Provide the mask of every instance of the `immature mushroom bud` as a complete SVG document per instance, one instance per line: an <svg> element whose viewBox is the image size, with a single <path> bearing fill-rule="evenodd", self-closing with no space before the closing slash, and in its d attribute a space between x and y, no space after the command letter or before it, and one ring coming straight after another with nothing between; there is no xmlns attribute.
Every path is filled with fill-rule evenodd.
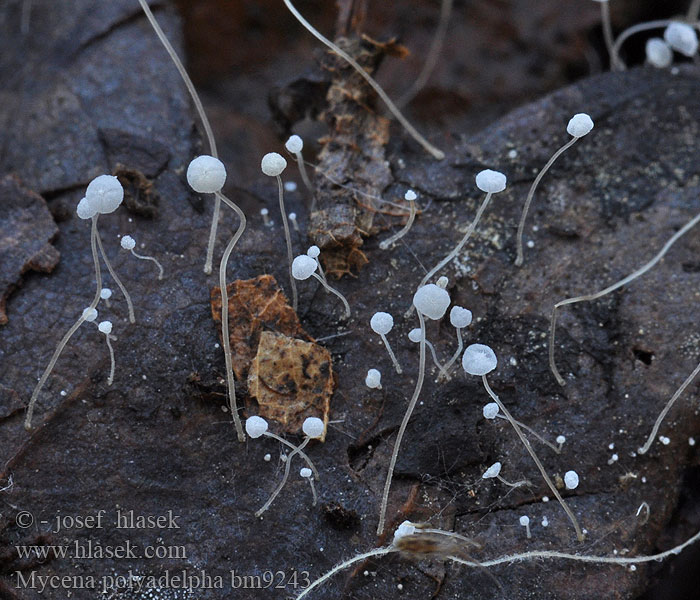
<svg viewBox="0 0 700 600"><path fill-rule="evenodd" d="M112 290L109 288L102 288L100 292L100 299L105 300L107 307L111 306L109 301L111 298L113 294Z"/></svg>
<svg viewBox="0 0 700 600"><path fill-rule="evenodd" d="M311 489L313 497L313 501L312 506L316 506L317 502L317 494L315 488L314 482L311 469L305 467L299 470L300 477L301 477L309 482Z"/></svg>
<svg viewBox="0 0 700 600"><path fill-rule="evenodd" d="M440 363L437 357L435 348L433 344L426 338L425 343L430 351L435 365L439 371L439 375L443 375L444 371L444 367ZM421 342L421 328L415 328L409 331L408 336L409 340L414 343L418 343Z"/></svg>
<svg viewBox="0 0 700 600"><path fill-rule="evenodd" d="M672 64L673 58L673 54L672 50L665 40L658 38L650 38L646 43L645 49L646 59L648 63L657 68L666 68Z"/></svg>
<svg viewBox="0 0 700 600"><path fill-rule="evenodd" d="M111 343L110 339L110 335L112 331L113 326L111 321L106 320L99 323L98 326L99 331L104 334L108 348L110 356L110 370L109 375L107 381L107 385L112 385L114 377L115 371L115 363L114 352Z"/></svg>
<svg viewBox="0 0 700 600"><path fill-rule="evenodd" d="M529 525L530 524L530 520L528 516L524 515L519 518L519 521L520 525L526 528L526 535L529 540L531 537L531 533Z"/></svg>
<svg viewBox="0 0 700 600"><path fill-rule="evenodd" d="M385 250L387 249L397 241L407 234L411 228L416 216L416 208L415 201L417 198L417 194L412 190L405 191L404 199L409 202L409 217L404 227L398 232L389 238L382 241L379 245L380 249Z"/></svg>
<svg viewBox="0 0 700 600"><path fill-rule="evenodd" d="M594 128L594 123L588 114L582 113L578 113L571 118L567 125L567 131L572 138L555 152L543 168L537 175L528 193L523 209L517 232L517 257L515 262L516 266L522 266L524 258L523 251L523 236L526 218L536 190L542 178L559 156L574 144L582 137L588 134Z"/></svg>
<svg viewBox="0 0 700 600"><path fill-rule="evenodd" d="M445 379L450 379L449 370L457 360L461 354L463 349L463 340L461 330L471 324L472 320L472 313L468 309L458 306L453 306L450 312L450 321L452 326L455 327L458 341L458 346L456 351L448 362L444 366L441 373L438 377L438 381Z"/></svg>
<svg viewBox="0 0 700 600"><path fill-rule="evenodd" d="M90 219L98 213L97 208L94 202L90 202L87 198L83 197L79 202L77 206L76 210L78 217L84 220Z"/></svg>
<svg viewBox="0 0 700 600"><path fill-rule="evenodd" d="M672 22L666 28L664 32L664 39L673 49L687 57L692 57L698 52L698 37L695 29L688 24L680 22Z"/></svg>
<svg viewBox="0 0 700 600"><path fill-rule="evenodd" d="M388 352L397 373L401 374L402 370L385 334L390 332L393 327L394 322L391 314L384 312L377 312L371 317L370 324L372 330L380 336Z"/></svg>
<svg viewBox="0 0 700 600"><path fill-rule="evenodd" d="M583 541L584 537L575 516L563 499L533 449L530 443L524 435L520 426L490 387L486 375L495 369L497 365L497 358L491 347L481 344L471 344L465 351L462 361L463 368L469 374L481 377L484 386L487 392L508 420L538 468L543 478L554 495L560 503L573 525L579 541Z"/></svg>
<svg viewBox="0 0 700 600"><path fill-rule="evenodd" d="M323 437L325 430L325 426L323 420L319 418L315 417L307 417L303 423L302 428L305 435L312 439L318 439Z"/></svg>
<svg viewBox="0 0 700 600"><path fill-rule="evenodd" d="M192 160L189 165L186 174L188 183L193 190L199 193L214 193L219 192L223 189L227 175L225 167L219 159L212 156L205 155L201 155Z"/></svg>
<svg viewBox="0 0 700 600"><path fill-rule="evenodd" d="M372 389L382 389L381 382L381 373L376 369L369 369L366 376L365 381L366 386Z"/></svg>
<svg viewBox="0 0 700 600"><path fill-rule="evenodd" d="M576 489L579 484L579 476L575 471L571 470L565 473L564 477L564 481L565 485L568 490Z"/></svg>
<svg viewBox="0 0 700 600"><path fill-rule="evenodd" d="M246 420L245 424L245 428L246 432L250 438L255 439L260 437L267 432L268 428L268 424L266 420L258 416L251 416Z"/></svg>
<svg viewBox="0 0 700 600"><path fill-rule="evenodd" d="M292 273L292 266L293 256L290 231L284 201L283 183L280 176L287 165L287 161L278 153L273 152L264 155L261 161L261 170L265 175L276 178L278 186L279 207L284 228L288 259L288 267L290 283L292 291L292 304L295 312L298 307L298 298L295 279Z"/></svg>
<svg viewBox="0 0 700 600"><path fill-rule="evenodd" d="M83 310L82 317L85 322L93 322L97 319L98 315L98 311L94 308L89 306Z"/></svg>
<svg viewBox="0 0 700 600"><path fill-rule="evenodd" d="M164 270L160 262L156 258L144 255L137 253L134 249L136 245L134 238L128 235L124 235L121 239L120 243L122 248L128 251L130 251L132 255L138 259L142 260L146 260L155 263L159 270L158 280L163 280Z"/></svg>
<svg viewBox="0 0 700 600"><path fill-rule="evenodd" d="M320 255L320 248L315 245L311 245L307 250L307 255L312 258L316 260L318 267L317 269L320 276L323 280L327 282L319 257Z"/></svg>
<svg viewBox="0 0 700 600"><path fill-rule="evenodd" d="M294 134L290 136L285 144L287 151L294 155L303 181L305 186L310 193L313 194L313 187L308 176L305 165L302 153L303 147L303 139L299 136Z"/></svg>
<svg viewBox="0 0 700 600"><path fill-rule="evenodd" d="M297 216L295 212L290 212L288 215L289 221L291 221L293 227L296 232L300 232L300 230L297 219Z"/></svg>
<svg viewBox="0 0 700 600"><path fill-rule="evenodd" d="M351 314L349 305L345 297L339 291L332 287L322 278L315 272L319 265L317 260L308 255L299 255L292 260L291 272L294 279L302 281L308 279L312 276L320 282L326 290L341 299L345 307L345 318L349 318Z"/></svg>

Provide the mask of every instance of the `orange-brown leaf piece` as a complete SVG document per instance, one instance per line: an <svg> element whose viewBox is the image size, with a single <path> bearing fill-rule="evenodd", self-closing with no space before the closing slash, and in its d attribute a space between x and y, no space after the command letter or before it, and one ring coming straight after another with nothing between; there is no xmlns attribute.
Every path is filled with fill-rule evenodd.
<svg viewBox="0 0 700 600"><path fill-rule="evenodd" d="M262 275L253 279L245 280L237 280L227 285L229 301L229 334L232 351L233 368L237 380L245 379L251 363L257 352L261 331L271 330L293 338L301 338L314 341L301 326L298 317L272 275ZM221 295L219 287L214 287L211 292L211 303L213 320L220 326L221 322Z"/></svg>
<svg viewBox="0 0 700 600"><path fill-rule="evenodd" d="M282 334L264 331L260 336L257 354L252 364L248 378L248 388L251 395L257 398L260 408L259 413L262 417L274 420L281 424L286 432L300 434L304 418L312 416L321 418L327 427L330 397L333 391L332 363L330 353L324 348L315 343L291 338Z"/></svg>

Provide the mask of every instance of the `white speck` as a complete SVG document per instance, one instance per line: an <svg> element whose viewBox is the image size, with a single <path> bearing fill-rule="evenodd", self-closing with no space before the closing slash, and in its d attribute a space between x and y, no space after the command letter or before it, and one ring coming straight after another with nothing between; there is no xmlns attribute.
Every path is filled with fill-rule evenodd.
<svg viewBox="0 0 700 600"><path fill-rule="evenodd" d="M365 577L369 576L369 571L365 570L363 573L363 574Z"/></svg>
<svg viewBox="0 0 700 600"><path fill-rule="evenodd" d="M695 446L695 444L696 442L694 437L689 437L688 442L690 446Z"/></svg>
<svg viewBox="0 0 700 600"><path fill-rule="evenodd" d="M67 392L65 390L61 390L60 395L62 396L66 396L67 394ZM691 445L693 445L692 443Z"/></svg>
<svg viewBox="0 0 700 600"><path fill-rule="evenodd" d="M400 591L404 590L403 589L403 584L399 583L397 586L397 589Z"/></svg>
<svg viewBox="0 0 700 600"><path fill-rule="evenodd" d="M534 248L535 244L536 243L532 240L529 240L526 245L527 245L528 248Z"/></svg>
<svg viewBox="0 0 700 600"><path fill-rule="evenodd" d="M680 72L678 67L672 67L670 71L672 75L676 76L676 75L680 74L678 73Z"/></svg>
<svg viewBox="0 0 700 600"><path fill-rule="evenodd" d="M636 571L637 568L636 565L632 564L631 566L630 564L629 570L633 572Z"/></svg>
<svg viewBox="0 0 700 600"><path fill-rule="evenodd" d="M549 502L549 500L550 500L548 496L543 496L542 501L543 502Z"/></svg>
<svg viewBox="0 0 700 600"><path fill-rule="evenodd" d="M281 454L280 459L282 462L286 462L287 460L287 455L285 454Z"/></svg>
<svg viewBox="0 0 700 600"><path fill-rule="evenodd" d="M642 483L646 483L647 481L647 479L644 475L641 479Z"/></svg>
<svg viewBox="0 0 700 600"><path fill-rule="evenodd" d="M220 344L219 343L215 343L214 346L215 349L219 349L220 348Z"/></svg>
<svg viewBox="0 0 700 600"><path fill-rule="evenodd" d="M534 232L538 232L539 230L539 226L537 225L533 225L532 227L532 231Z"/></svg>
<svg viewBox="0 0 700 600"><path fill-rule="evenodd" d="M548 527L549 523L548 518L545 516L544 516L541 523L543 527Z"/></svg>
<svg viewBox="0 0 700 600"><path fill-rule="evenodd" d="M670 442L670 438L669 438L665 436L659 436L659 441L664 445L668 445Z"/></svg>
<svg viewBox="0 0 700 600"><path fill-rule="evenodd" d="M143 376L142 374L142 379L145 380L147 380L147 376L144 374Z"/></svg>
<svg viewBox="0 0 700 600"><path fill-rule="evenodd" d="M610 450L613 450L615 446L615 444L614 443L610 443L608 446L609 451Z"/></svg>
<svg viewBox="0 0 700 600"><path fill-rule="evenodd" d="M563 435L558 435L556 438L556 443L561 445L565 443L566 441L566 437Z"/></svg>
<svg viewBox="0 0 700 600"><path fill-rule="evenodd" d="M289 181L284 183L284 187L285 191L289 192L293 192L297 190L297 186L296 182L292 181Z"/></svg>
<svg viewBox="0 0 700 600"><path fill-rule="evenodd" d="M517 366L518 363L516 358L512 357L511 357L509 361L510 365L513 366Z"/></svg>
<svg viewBox="0 0 700 600"><path fill-rule="evenodd" d="M515 159L518 155L518 153L516 149L511 149L508 153L508 158L513 159Z"/></svg>
<svg viewBox="0 0 700 600"><path fill-rule="evenodd" d="M264 455L264 461L269 462L271 459L271 453L270 455L269 453Z"/></svg>

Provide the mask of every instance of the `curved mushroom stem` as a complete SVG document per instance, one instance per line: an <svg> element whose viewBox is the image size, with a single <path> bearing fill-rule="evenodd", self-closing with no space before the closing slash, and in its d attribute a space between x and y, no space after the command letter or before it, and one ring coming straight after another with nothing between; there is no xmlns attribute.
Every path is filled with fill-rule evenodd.
<svg viewBox="0 0 700 600"><path fill-rule="evenodd" d="M235 382L232 363L232 353L229 334L229 316L228 295L226 279L227 263L234 248L246 228L246 216L239 207L220 192L216 192L216 197L228 205L239 216L239 225L236 232L229 242L222 256L219 269L219 284L222 298L221 307L222 339L225 357L225 362L229 400L229 406L239 442L244 442L246 438L238 412L236 401Z"/></svg>
<svg viewBox="0 0 700 600"><path fill-rule="evenodd" d="M345 309L345 318L349 318L351 315L351 310L349 305L346 299L343 294L331 286L326 282L325 278L321 278L317 273L312 273L312 276L316 278L324 287L327 291L335 295L340 298L344 305Z"/></svg>
<svg viewBox="0 0 700 600"><path fill-rule="evenodd" d="M463 340L461 332L461 328L456 328L457 334L458 343L458 347L456 351L451 358L443 367L437 379L438 382L450 379L449 370L455 362L459 357L463 349Z"/></svg>
<svg viewBox="0 0 700 600"><path fill-rule="evenodd" d="M584 541L584 536L575 516L562 497L544 468L544 467L532 448L531 444L524 435L520 427L510 413L490 387L487 380L486 375L482 375L482 380L485 388L490 397L498 404L500 410L506 417L509 421L539 470L543 478L552 492L559 502L574 526L578 541Z"/></svg>
<svg viewBox="0 0 700 600"><path fill-rule="evenodd" d="M277 175L279 206L284 229L288 258L288 270L291 288L292 290L292 302L294 311L296 312L298 307L298 297L296 285L296 281L292 274L292 268L293 254L291 242L291 237L288 222L287 214L285 210L283 191L283 184L280 176Z"/></svg>
<svg viewBox="0 0 700 600"><path fill-rule="evenodd" d="M255 514L257 518L266 511L282 490L288 479L290 471L292 458L297 454L300 453L310 440L307 436L299 447L295 447L293 451L288 455L286 460L284 474L282 479L267 501Z"/></svg>
<svg viewBox="0 0 700 600"><path fill-rule="evenodd" d="M137 253L132 247L131 251L132 255L138 259L151 261L155 263L159 270L158 280L162 280L164 275L164 270L160 262L156 258L144 255Z"/></svg>
<svg viewBox="0 0 700 600"><path fill-rule="evenodd" d="M97 232L97 244L103 260L112 278L119 288L124 296L127 303L130 323L135 323L135 316L133 304L130 296L126 288L112 266L104 250L104 249L99 232Z"/></svg>
<svg viewBox="0 0 700 600"><path fill-rule="evenodd" d="M313 472L316 480L320 479L318 472L315 466L307 454L302 451L301 447L296 446L287 440L270 431L266 431L263 435L272 438L285 445L301 456L302 458Z"/></svg>
<svg viewBox="0 0 700 600"><path fill-rule="evenodd" d="M71 327L60 341L43 373L34 389L27 407L27 412L25 417L24 426L25 430L31 430L31 423L34 409L38 396L46 382L57 361L68 342L80 326L85 320L85 310L80 317ZM96 284L96 293L88 309L96 309L99 302L102 286L102 278L97 247L98 236L97 229L97 222L99 214L92 217L91 230L91 249L94 265Z"/></svg>
<svg viewBox="0 0 700 600"><path fill-rule="evenodd" d="M405 225L401 230L385 240L382 241L379 245L380 249L385 250L406 235L411 228L417 212L415 200L409 200L409 217Z"/></svg>
<svg viewBox="0 0 700 600"><path fill-rule="evenodd" d="M527 480L523 480L513 483L510 482L505 479L500 475L496 475L496 479L497 479L506 485L512 488L516 488L524 486L530 486L533 484Z"/></svg>
<svg viewBox="0 0 700 600"><path fill-rule="evenodd" d="M514 419L514 420L522 429L527 431L531 434L542 443L552 449L556 454L560 454L562 446L560 445L556 445L550 442L531 428L518 420ZM496 417L501 419L508 420L508 418L500 414L496 414Z"/></svg>
<svg viewBox="0 0 700 600"><path fill-rule="evenodd" d="M105 334L106 342L109 350L110 358L110 372L107 381L107 385L110 386L112 385L114 379L115 369L115 357L113 348L111 343L109 334Z"/></svg>
<svg viewBox="0 0 700 600"><path fill-rule="evenodd" d="M309 193L314 197L314 190L307 172L303 156L301 152L296 152L298 153L294 153L296 159L302 180Z"/></svg>

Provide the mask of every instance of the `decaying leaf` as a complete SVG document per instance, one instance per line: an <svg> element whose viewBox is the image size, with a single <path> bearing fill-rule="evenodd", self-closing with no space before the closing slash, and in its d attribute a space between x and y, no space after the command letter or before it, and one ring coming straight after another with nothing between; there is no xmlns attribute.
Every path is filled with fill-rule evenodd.
<svg viewBox="0 0 700 600"><path fill-rule="evenodd" d="M304 419L311 416L322 418L327 427L329 404L333 389L332 363L330 353L324 348L315 343L292 338L282 334L265 331L261 334L256 357L252 363L248 379L249 394L257 399L260 406L259 414L264 417L278 421L288 433L300 433Z"/></svg>
<svg viewBox="0 0 700 600"><path fill-rule="evenodd" d="M227 285L229 301L229 328L234 372L236 379L241 380L246 378L251 363L256 354L261 333L266 330L277 332L293 338L299 338L314 341L301 326L298 317L272 275L262 275L253 279L245 280L237 280ZM221 322L221 295L219 287L214 287L211 292L212 317L219 326Z"/></svg>

